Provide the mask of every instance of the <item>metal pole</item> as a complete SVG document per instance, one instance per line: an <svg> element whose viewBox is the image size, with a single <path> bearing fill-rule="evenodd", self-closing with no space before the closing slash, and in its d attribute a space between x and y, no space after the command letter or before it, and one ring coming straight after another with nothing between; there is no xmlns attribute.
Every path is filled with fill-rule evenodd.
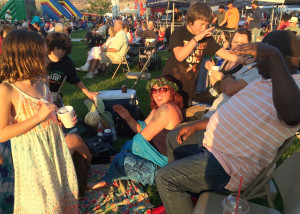
<svg viewBox="0 0 300 214"><path fill-rule="evenodd" d="M175 17L174 11L175 7L175 3L173 1L173 18L171 28L171 34L174 30L174 25L175 19L174 21Z"/></svg>
<svg viewBox="0 0 300 214"><path fill-rule="evenodd" d="M166 25L168 29L168 16L169 8L170 0L168 2L167 10L166 21Z"/></svg>
<svg viewBox="0 0 300 214"><path fill-rule="evenodd" d="M272 10L271 23L271 27L270 31L273 31L273 27L274 13L274 6Z"/></svg>
<svg viewBox="0 0 300 214"><path fill-rule="evenodd" d="M280 21L278 22L280 22L282 18L283 9L284 1L281 6L281 8Z"/></svg>

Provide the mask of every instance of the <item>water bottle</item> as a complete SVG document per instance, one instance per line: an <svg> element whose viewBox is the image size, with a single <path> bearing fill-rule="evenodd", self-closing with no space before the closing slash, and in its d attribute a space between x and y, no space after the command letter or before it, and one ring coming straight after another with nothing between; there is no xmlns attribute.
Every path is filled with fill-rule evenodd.
<svg viewBox="0 0 300 214"><path fill-rule="evenodd" d="M113 141L116 141L117 139L117 132L115 128L112 124L110 124L110 128L113 136Z"/></svg>

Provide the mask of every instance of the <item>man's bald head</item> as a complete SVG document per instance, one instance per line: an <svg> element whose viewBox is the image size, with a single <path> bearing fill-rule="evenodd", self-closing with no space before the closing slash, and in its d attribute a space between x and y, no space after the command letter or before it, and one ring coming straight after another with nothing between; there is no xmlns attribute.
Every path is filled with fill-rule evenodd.
<svg viewBox="0 0 300 214"><path fill-rule="evenodd" d="M123 21L119 20L116 20L114 24L114 31L117 32L118 32L124 29L124 25Z"/></svg>

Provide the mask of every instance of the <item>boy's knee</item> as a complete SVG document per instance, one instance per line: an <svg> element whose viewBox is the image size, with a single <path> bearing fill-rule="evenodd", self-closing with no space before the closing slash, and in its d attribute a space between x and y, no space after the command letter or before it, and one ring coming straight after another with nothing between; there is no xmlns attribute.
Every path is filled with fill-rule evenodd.
<svg viewBox="0 0 300 214"><path fill-rule="evenodd" d="M164 173L164 171L162 168L158 170L155 177L155 181L158 187L159 186L160 186L162 182Z"/></svg>

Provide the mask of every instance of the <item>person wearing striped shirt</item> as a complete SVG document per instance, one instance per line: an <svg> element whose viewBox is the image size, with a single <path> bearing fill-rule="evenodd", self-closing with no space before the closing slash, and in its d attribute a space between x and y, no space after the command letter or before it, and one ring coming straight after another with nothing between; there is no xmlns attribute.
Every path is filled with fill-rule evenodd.
<svg viewBox="0 0 300 214"><path fill-rule="evenodd" d="M161 168L156 175L156 181L158 190L167 214L182 213L192 213L194 207L189 193L199 193L204 190L213 190L218 191L222 190L237 191L241 176L243 176L242 190L246 188L275 157L279 148L285 140L293 135L300 127L300 75L296 73L299 65L300 48L300 38L290 31L273 31L264 38L262 43L253 43L242 45L231 51L238 55L251 54L258 58L258 69L263 78L254 81L236 94L227 102L218 109L208 122L202 143L200 144L198 153L173 162Z"/></svg>

